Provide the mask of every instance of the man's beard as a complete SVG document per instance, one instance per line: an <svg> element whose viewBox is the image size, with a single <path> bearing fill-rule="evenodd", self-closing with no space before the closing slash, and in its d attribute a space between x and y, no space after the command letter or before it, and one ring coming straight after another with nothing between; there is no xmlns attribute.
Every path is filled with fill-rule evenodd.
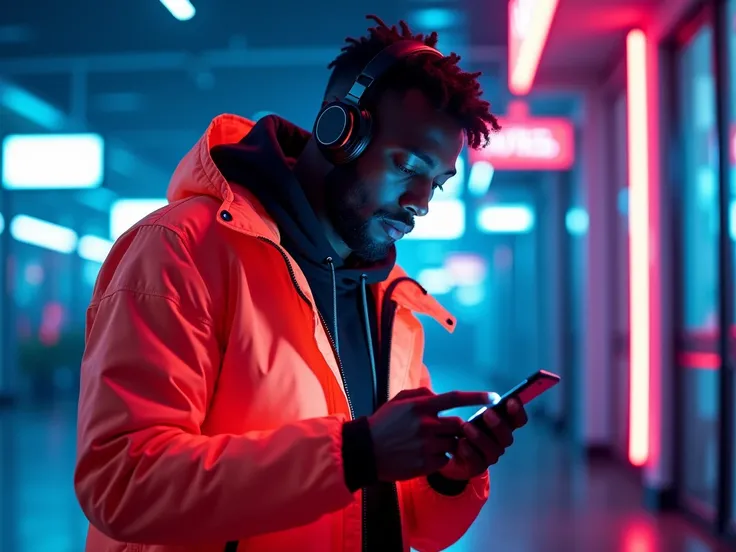
<svg viewBox="0 0 736 552"><path fill-rule="evenodd" d="M386 211L382 210L375 211L370 217L366 218L361 213L361 207L367 204L371 199L367 185L358 181L355 162L347 165L336 166L327 174L325 182L325 206L327 215L335 231L357 258L366 262L377 262L387 258L394 244L390 241L382 241L378 242L370 238L370 224L373 219L393 219L402 221L413 227L413 222L408 214L400 215L392 215Z"/></svg>

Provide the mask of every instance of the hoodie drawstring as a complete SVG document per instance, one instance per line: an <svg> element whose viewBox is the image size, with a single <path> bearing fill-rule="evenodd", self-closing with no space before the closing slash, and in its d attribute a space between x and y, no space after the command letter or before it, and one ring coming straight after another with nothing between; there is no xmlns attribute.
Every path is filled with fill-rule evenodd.
<svg viewBox="0 0 736 552"><path fill-rule="evenodd" d="M371 324L368 304L366 274L361 274L361 295L365 330L369 353L372 374L374 406L378 399L377 374L371 328ZM328 265L330 270L332 282L333 323L332 336L335 343L335 347L338 355L340 354L339 347L338 315L337 302L336 272L332 257L328 257L324 260Z"/></svg>
<svg viewBox="0 0 736 552"><path fill-rule="evenodd" d="M369 352L370 361L372 372L373 386L374 408L377 403L378 399L377 374L373 345L370 319L367 296L366 283L367 276L363 273L361 276L361 290L362 302L366 336Z"/></svg>
<svg viewBox="0 0 736 552"><path fill-rule="evenodd" d="M333 320L333 326L332 330L337 354L339 355L339 340L337 304L337 295L336 276L334 264L332 257L328 257L324 260L329 266L331 274L332 286Z"/></svg>

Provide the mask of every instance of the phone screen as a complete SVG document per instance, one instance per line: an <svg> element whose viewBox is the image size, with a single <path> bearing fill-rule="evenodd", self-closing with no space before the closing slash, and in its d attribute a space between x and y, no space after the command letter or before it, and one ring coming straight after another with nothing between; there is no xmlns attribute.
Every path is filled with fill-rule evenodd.
<svg viewBox="0 0 736 552"><path fill-rule="evenodd" d="M505 404L510 398L515 397L524 405L526 405L541 394L555 386L560 380L559 376L550 372L540 370L520 383L500 397L498 401L489 408L502 409ZM482 415L488 407L483 407L469 418L468 421L472 421Z"/></svg>

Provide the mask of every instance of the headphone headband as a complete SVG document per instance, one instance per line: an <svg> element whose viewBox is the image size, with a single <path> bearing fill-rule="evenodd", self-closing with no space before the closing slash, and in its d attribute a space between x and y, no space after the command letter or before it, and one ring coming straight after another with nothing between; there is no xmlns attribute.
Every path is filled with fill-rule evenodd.
<svg viewBox="0 0 736 552"><path fill-rule="evenodd" d="M350 162L358 158L371 141L373 132L373 118L368 108L361 105L364 95L373 84L397 62L412 55L427 54L436 57L444 57L438 50L415 41L403 40L388 46L371 59L355 80L344 98L333 101L323 106L315 121L313 134L318 145L326 159L336 165Z"/></svg>
<svg viewBox="0 0 736 552"><path fill-rule="evenodd" d="M385 48L372 58L355 80L343 101L358 106L369 87L399 60L418 54L428 54L434 57L443 57L443 54L434 48L415 41L404 40L392 44Z"/></svg>

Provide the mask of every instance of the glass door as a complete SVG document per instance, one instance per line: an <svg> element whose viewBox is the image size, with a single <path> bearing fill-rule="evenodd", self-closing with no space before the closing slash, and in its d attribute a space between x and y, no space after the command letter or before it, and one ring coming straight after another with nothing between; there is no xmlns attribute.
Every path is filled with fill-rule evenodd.
<svg viewBox="0 0 736 552"><path fill-rule="evenodd" d="M713 52L713 32L710 25L702 24L685 39L676 55L677 95L677 110L680 130L679 137L678 200L676 272L679 315L676 327L676 356L679 393L678 410L679 418L678 445L680 500L704 518L716 519L718 498L719 408L720 329L719 324L719 243L718 148L717 115Z"/></svg>
<svg viewBox="0 0 736 552"><path fill-rule="evenodd" d="M729 359L728 368L730 372L724 379L731 394L724 405L725 419L730 427L731 436L728 442L731 449L721 457L730 465L729 482L725 482L728 493L723 505L730 511L722 513L727 531L736 538L736 460L733 455L736 439L736 408L733 403L736 398L736 377L734 373L736 361L736 274L733 269L733 261L736 257L736 98L733 93L736 89L736 28L733 23L736 19L736 0L728 0L725 6L725 15L721 29L726 51L724 54L727 61L722 94L726 94L727 100L724 107L727 113L726 137L720 141L727 144L727 170L726 179L729 192L728 221L731 263L730 279L731 322L728 332L728 353Z"/></svg>
<svg viewBox="0 0 736 552"><path fill-rule="evenodd" d="M675 63L679 147L673 157L678 164L673 173L678 210L676 245L678 322L676 339L678 371L678 396L677 401L678 429L679 495L684 506L711 523L718 532L736 536L736 468L733 458L736 423L733 403L736 393L733 372L736 359L736 314L733 260L736 255L736 141L736 102L731 92L736 74L736 33L733 23L736 12L736 0L707 6L679 37Z"/></svg>

